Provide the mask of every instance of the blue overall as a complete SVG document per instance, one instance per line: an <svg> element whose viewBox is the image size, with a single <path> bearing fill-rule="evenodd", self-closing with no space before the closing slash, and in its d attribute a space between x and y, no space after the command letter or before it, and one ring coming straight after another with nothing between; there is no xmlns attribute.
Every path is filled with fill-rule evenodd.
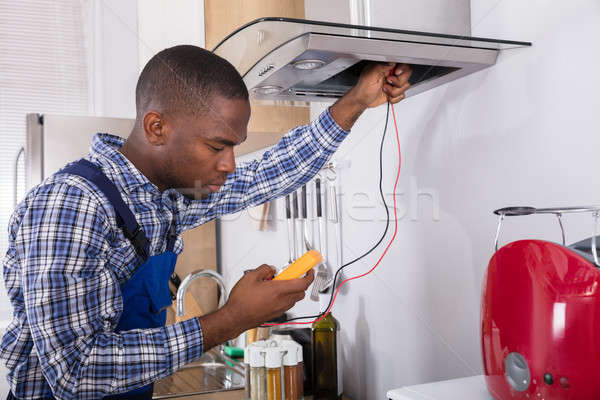
<svg viewBox="0 0 600 400"><path fill-rule="evenodd" d="M142 263L128 280L121 287L123 310L115 331L117 332L138 329L158 328L166 324L166 307L172 303L169 285L169 279L174 271L177 255L174 251L176 237L172 224L165 252L149 257L149 242L144 232L136 220L134 215L123 200L116 186L104 174L98 166L86 160L82 159L64 168L61 172L80 176L93 183L107 198L115 210L118 226L133 245ZM122 393L106 397L103 399L152 399L153 383L126 393Z"/></svg>

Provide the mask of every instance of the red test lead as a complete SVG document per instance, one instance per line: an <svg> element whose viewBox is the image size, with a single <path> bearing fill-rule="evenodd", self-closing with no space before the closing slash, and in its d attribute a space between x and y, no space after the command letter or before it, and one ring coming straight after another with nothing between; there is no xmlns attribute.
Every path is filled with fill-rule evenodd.
<svg viewBox="0 0 600 400"><path fill-rule="evenodd" d="M332 300L326 311L318 318L311 321L303 322L266 323L261 326L293 325L301 325L312 324L321 320L329 313L335 301L340 289L344 284L353 280L361 278L373 272L383 259L396 237L398 228L397 210L396 203L396 191L401 169L401 151L398 128L393 105L390 104L394 123L398 152L398 167L394 185L393 195L394 215L394 234L381 255L373 267L368 271L360 275L345 279L337 287ZM390 73L390 76L393 72L393 67Z"/></svg>

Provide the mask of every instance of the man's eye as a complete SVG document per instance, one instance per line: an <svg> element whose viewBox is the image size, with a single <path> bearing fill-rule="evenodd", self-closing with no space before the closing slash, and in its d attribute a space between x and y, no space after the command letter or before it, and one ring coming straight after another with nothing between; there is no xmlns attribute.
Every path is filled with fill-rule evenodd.
<svg viewBox="0 0 600 400"><path fill-rule="evenodd" d="M224 149L224 147L218 147L211 145L208 146L215 151L220 151Z"/></svg>

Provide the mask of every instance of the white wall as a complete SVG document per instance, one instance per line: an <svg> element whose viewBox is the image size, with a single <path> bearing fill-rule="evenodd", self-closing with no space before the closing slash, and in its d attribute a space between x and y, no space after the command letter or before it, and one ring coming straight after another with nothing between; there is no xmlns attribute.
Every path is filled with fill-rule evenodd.
<svg viewBox="0 0 600 400"><path fill-rule="evenodd" d="M193 44L201 47L205 47L204 12L204 2L195 0L180 0L174 5L170 0L138 0L139 65L140 71L151 57L163 49L180 44Z"/></svg>
<svg viewBox="0 0 600 400"><path fill-rule="evenodd" d="M342 324L345 389L350 396L359 399L383 398L389 388L481 373L479 334L479 303L482 277L492 251L496 222L491 210L510 205L554 206L600 204L600 187L595 184L597 165L596 149L600 146L598 123L600 77L593 70L600 62L600 54L594 50L600 33L600 4L593 0L582 0L566 3L544 1L480 0L472 2L472 35L531 41L534 47L503 52L496 66L409 99L396 106L403 160L399 190L403 217L399 222L398 238L379 268L369 277L352 282L332 311ZM366 191L375 205L377 198L377 151L385 114L385 107L366 112L335 157L351 160L351 168L341 171L344 193L344 216L345 260L359 254L377 239L384 226L380 210L355 208L366 201L351 194ZM231 286L244 270L265 262L281 266L287 259L285 222L277 222L275 231L253 232L246 213L222 224L223 268ZM547 218L527 217L508 221L501 241L530 237L559 240L557 222ZM591 235L591 219L569 216L566 222L568 242ZM385 191L391 192L396 164L393 142L389 136L385 151ZM368 269L377 257L372 256L349 271L353 275ZM408 212L413 198L417 197L418 217L415 221ZM295 311L317 310L315 304L305 300ZM439 221L434 221L432 203L439 203ZM374 222L356 220L365 216L374 216Z"/></svg>
<svg viewBox="0 0 600 400"><path fill-rule="evenodd" d="M204 10L202 1L188 0L178 2L176 7L164 0L150 0L128 1L107 0L92 3L88 17L90 40L90 86L92 103L90 108L93 114L100 116L128 118L135 118L135 89L139 73L148 60L160 50L178 44L193 44L204 47Z"/></svg>
<svg viewBox="0 0 600 400"><path fill-rule="evenodd" d="M135 117L135 90L138 74L138 44L137 21L137 4L133 1L106 0L91 3L91 8L88 20L90 24L90 57L89 61L91 98L93 102L91 108L94 115L99 116L129 118Z"/></svg>

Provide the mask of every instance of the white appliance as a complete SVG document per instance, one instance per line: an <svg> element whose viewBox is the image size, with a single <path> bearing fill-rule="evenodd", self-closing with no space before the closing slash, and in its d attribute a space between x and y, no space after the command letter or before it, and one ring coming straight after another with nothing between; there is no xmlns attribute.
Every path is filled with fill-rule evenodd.
<svg viewBox="0 0 600 400"><path fill-rule="evenodd" d="M387 398L391 400L493 400L486 388L485 380L483 375L478 375L469 377L404 387L388 391Z"/></svg>

